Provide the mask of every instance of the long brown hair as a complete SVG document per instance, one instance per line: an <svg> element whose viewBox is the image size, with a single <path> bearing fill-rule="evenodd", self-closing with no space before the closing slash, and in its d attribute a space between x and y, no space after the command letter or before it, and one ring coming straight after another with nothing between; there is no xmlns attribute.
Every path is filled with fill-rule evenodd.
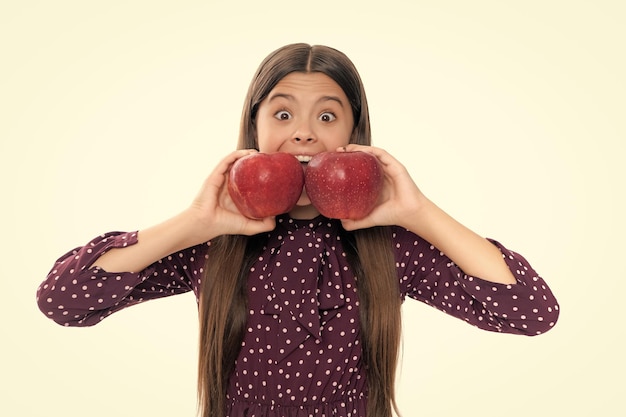
<svg viewBox="0 0 626 417"><path fill-rule="evenodd" d="M261 236L223 235L211 241L201 289L199 310L200 328L198 391L200 415L204 417L223 417L228 382L241 346L247 316L246 299L246 280L251 266L263 244ZM356 273L360 304L363 362L367 370L368 392L368 415L375 417L392 417L392 408L397 411L394 395L394 386L401 332L400 296L391 243L391 235L388 227L373 227L352 232L342 231L350 263ZM329 76L343 89L351 104L355 123L350 143L371 145L371 134L367 101L362 81L352 62L341 52L329 47L304 44L291 44L274 51L260 65L250 85L242 113L238 149L257 148L255 122L258 106L280 80L291 72L321 72Z"/></svg>

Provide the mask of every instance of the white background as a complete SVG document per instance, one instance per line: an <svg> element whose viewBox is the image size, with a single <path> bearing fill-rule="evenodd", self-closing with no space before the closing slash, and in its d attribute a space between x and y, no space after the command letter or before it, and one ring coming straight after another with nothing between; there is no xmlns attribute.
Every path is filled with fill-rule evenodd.
<svg viewBox="0 0 626 417"><path fill-rule="evenodd" d="M560 322L550 333L534 338L493 334L476 329L417 302L406 302L403 365L399 376L398 397L404 416L623 416L624 334L624 212L626 83L625 76L626 7L622 1L337 1L293 2L128 1L21 1L0 4L0 130L2 334L0 364L0 414L4 416L195 416L197 310L191 293L145 304L118 313L93 328L67 329L48 321L36 308L35 291L58 256L108 230L137 230L161 221L185 208L217 161L235 147L243 99L254 70L269 52L292 41L331 45L345 52L358 66L368 93L375 145L386 148L406 165L422 191L461 222L523 254L548 282L562 305Z"/></svg>

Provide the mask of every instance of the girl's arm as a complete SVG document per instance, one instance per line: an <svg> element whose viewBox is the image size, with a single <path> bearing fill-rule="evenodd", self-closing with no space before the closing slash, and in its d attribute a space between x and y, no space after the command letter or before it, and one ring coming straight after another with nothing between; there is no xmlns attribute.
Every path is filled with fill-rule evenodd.
<svg viewBox="0 0 626 417"><path fill-rule="evenodd" d="M231 234L241 234L250 235L272 230L275 226L273 217L259 220L252 220L243 216L238 212L228 194L226 185L228 173L232 165L237 159L256 151L252 150L237 150L221 161L204 183L200 192L190 207L178 215L152 227L139 231L137 244L131 246L112 249L95 261L94 265L109 272L132 271L139 271L156 261L170 254L208 241L220 235Z"/></svg>
<svg viewBox="0 0 626 417"><path fill-rule="evenodd" d="M103 235L67 253L56 261L46 278L37 289L37 300L39 308L46 316L60 324L68 326L87 326L95 324L114 312L141 302L193 290L197 294L208 249L208 242L216 236L226 234L256 234L274 228L274 219L250 220L239 214L229 197L225 186L229 169L233 162L252 151L235 151L220 162L214 171L206 180L202 189L191 206L180 214L153 227L137 232L126 233L114 232Z"/></svg>
<svg viewBox="0 0 626 417"><path fill-rule="evenodd" d="M350 230L378 225L395 225L394 232L394 248L396 256L396 264L402 295L417 299L485 330L532 335L542 334L553 327L559 317L559 304L545 282L522 256L506 248L497 242L483 238L456 221L424 196L415 184L404 167L386 152L377 148L349 145L346 150L361 150L377 155L385 173L385 186L378 206L365 218L358 221L342 221L345 228Z"/></svg>

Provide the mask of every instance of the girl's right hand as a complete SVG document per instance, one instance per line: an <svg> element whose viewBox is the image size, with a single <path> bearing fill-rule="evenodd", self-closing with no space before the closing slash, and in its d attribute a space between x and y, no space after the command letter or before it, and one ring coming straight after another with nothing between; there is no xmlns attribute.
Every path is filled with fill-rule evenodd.
<svg viewBox="0 0 626 417"><path fill-rule="evenodd" d="M236 207L227 190L228 176L231 168L235 161L242 157L258 152L254 149L236 150L220 161L211 174L206 178L200 191L187 211L194 216L199 225L198 230L198 241L205 242L219 235L234 234L252 235L272 230L275 226L275 217L270 217L259 219L251 219L242 215Z"/></svg>
<svg viewBox="0 0 626 417"><path fill-rule="evenodd" d="M240 150L232 153L222 160L205 181L200 192L189 207L181 213L161 223L138 231L137 243L120 248L114 248L101 255L93 264L108 272L141 271L151 264L168 255L192 246L204 243L220 235L231 234L243 234L250 235L272 230L275 226L275 219L270 217L256 220L246 218L238 211L230 197L227 190L228 174L233 163L238 159L257 151L251 150Z"/></svg>

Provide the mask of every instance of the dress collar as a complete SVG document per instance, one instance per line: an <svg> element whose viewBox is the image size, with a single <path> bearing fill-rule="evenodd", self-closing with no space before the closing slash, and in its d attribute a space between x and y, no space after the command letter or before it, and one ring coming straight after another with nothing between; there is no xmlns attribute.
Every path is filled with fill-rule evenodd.
<svg viewBox="0 0 626 417"><path fill-rule="evenodd" d="M339 227L339 220L331 219L325 217L321 214L312 219L294 219L287 214L283 214L276 217L277 228L283 229L289 231L294 231L300 229L309 229L317 232L324 231L332 233L337 231Z"/></svg>

